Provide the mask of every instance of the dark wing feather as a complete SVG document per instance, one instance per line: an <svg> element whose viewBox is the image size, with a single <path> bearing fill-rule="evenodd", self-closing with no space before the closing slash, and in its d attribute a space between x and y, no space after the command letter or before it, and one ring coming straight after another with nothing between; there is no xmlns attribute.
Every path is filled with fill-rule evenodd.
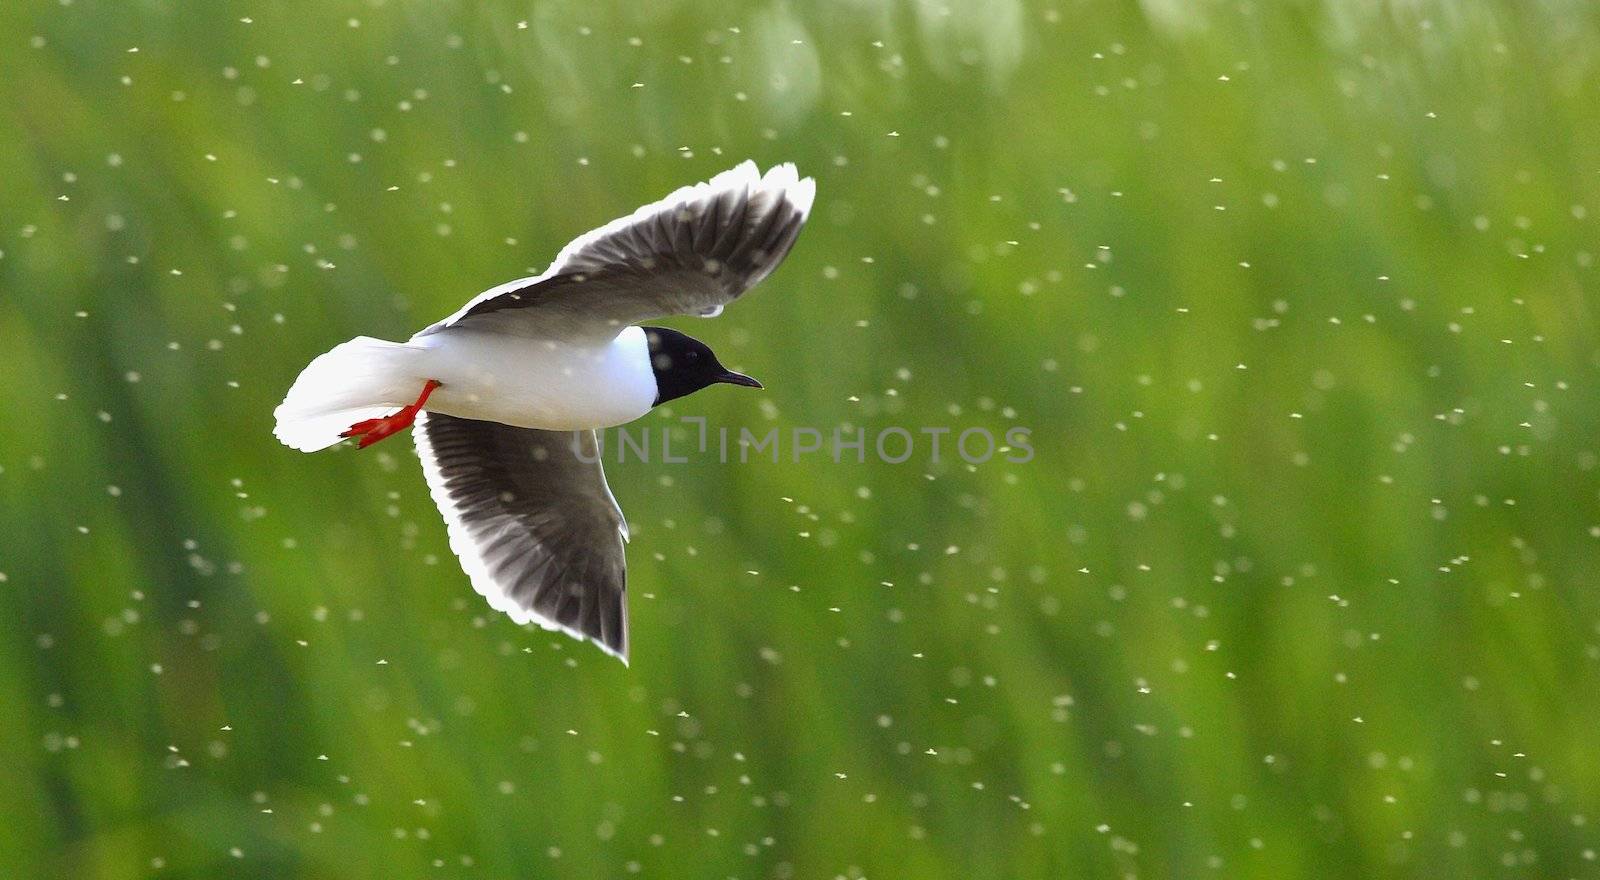
<svg viewBox="0 0 1600 880"><path fill-rule="evenodd" d="M549 332L611 334L628 325L672 315L712 316L767 276L789 254L806 220L814 197L814 180L799 178L793 164L778 165L762 176L753 163L747 162L706 182L679 190L663 200L584 235L567 246L543 275L510 283L485 292L448 319L422 331L421 336L460 324L522 335L540 335Z"/></svg>
<svg viewBox="0 0 1600 880"><path fill-rule="evenodd" d="M533 622L593 642L627 662L628 640L624 553L625 523L605 480L593 431L563 432L528 429L428 412L418 417L414 435L430 490L447 524L450 544L479 594L519 623Z"/></svg>

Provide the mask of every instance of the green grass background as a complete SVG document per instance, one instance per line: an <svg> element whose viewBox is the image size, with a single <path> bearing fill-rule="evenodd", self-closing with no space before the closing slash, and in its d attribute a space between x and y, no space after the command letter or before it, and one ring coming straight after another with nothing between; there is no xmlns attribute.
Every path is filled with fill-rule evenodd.
<svg viewBox="0 0 1600 880"><path fill-rule="evenodd" d="M1600 12L1590 3L997 0L673 2L14 0L0 6L0 875L25 878L398 877L988 878L1589 877L1600 875L1600 350L1595 297L1600 214ZM688 414L737 428L1030 427L1034 461L876 463L612 464L610 479L629 516L633 667L490 612L455 565L407 441L304 457L274 443L270 411L310 357L357 333L401 339L490 285L539 269L573 235L744 159L794 162L818 180L817 211L787 264L718 321L674 321L768 384L765 393L713 388L647 420L661 428Z"/></svg>

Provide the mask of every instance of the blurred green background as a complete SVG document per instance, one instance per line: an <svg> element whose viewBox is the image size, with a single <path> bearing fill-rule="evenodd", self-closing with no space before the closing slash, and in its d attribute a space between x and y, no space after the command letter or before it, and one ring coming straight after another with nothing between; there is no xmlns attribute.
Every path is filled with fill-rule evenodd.
<svg viewBox="0 0 1600 880"><path fill-rule="evenodd" d="M1600 877L1600 349L1595 300L1600 199L1600 11L1586 3L989 0L561 3L11 0L0 6L0 872L8 877L1280 878L1284 877ZM402 339L490 285L540 269L575 234L745 159L794 162L818 180L817 212L786 266L718 321L677 320L769 390L710 389L649 418L660 427L692 414L732 427L1030 427L1032 462L768 462L610 465L611 482L631 520L632 667L489 611L454 562L407 440L304 457L274 443L270 411L308 359L354 334Z"/></svg>

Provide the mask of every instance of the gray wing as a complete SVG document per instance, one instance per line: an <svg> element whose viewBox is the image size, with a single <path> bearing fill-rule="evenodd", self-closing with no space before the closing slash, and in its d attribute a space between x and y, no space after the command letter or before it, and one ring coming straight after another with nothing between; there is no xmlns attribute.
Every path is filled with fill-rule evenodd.
<svg viewBox="0 0 1600 880"><path fill-rule="evenodd" d="M543 431L425 412L415 422L414 436L430 491L447 524L450 545L476 589L493 606L519 623L531 622L592 641L627 663L628 639L624 552L626 524L605 480L593 431Z"/></svg>
<svg viewBox="0 0 1600 880"><path fill-rule="evenodd" d="M570 242L544 274L502 285L480 295L451 317L422 331L419 336L462 324L529 336L554 327L567 334L588 330L598 335L613 335L624 326L671 315L713 316L772 272L793 246L814 202L815 180L799 177L794 165L785 162L762 175L753 162L746 162L704 183L690 186Z"/></svg>

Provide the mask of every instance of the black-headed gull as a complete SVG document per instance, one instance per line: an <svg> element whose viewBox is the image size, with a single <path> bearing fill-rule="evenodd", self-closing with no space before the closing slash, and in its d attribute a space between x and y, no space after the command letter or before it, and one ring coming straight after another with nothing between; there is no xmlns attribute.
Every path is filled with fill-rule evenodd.
<svg viewBox="0 0 1600 880"><path fill-rule="evenodd" d="M415 424L415 442L432 495L447 524L449 541L477 592L520 624L530 622L588 639L627 662L629 646L624 554L627 526L603 475L594 431L638 419L655 406L717 383L761 387L755 379L727 370L705 344L671 329L637 326L639 322L670 315L713 316L772 272L792 248L811 209L816 185L786 162L763 173L748 161L703 183L684 188L567 244L544 274L503 284L477 296L459 311L401 344L359 336L310 362L275 412L277 438L290 447L311 453L353 436L363 448Z"/></svg>

